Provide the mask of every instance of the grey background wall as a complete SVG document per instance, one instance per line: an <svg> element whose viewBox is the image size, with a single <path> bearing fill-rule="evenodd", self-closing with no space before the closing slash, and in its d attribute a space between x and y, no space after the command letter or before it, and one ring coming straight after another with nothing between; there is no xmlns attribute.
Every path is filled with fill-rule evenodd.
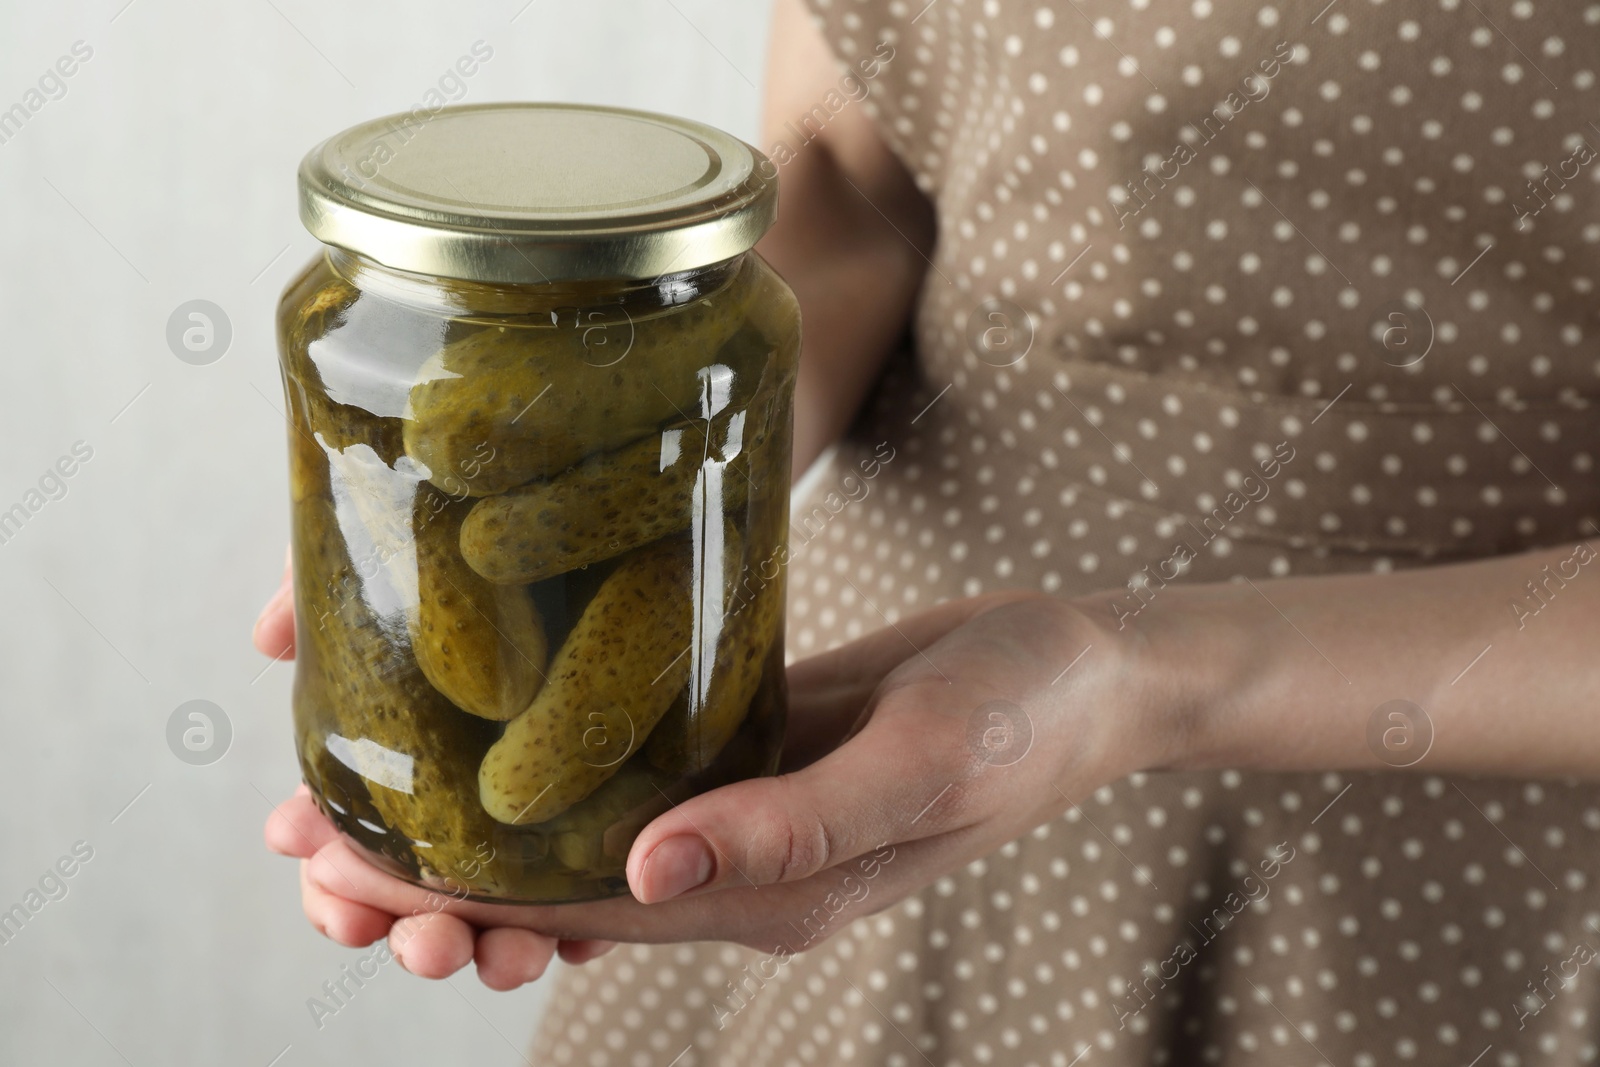
<svg viewBox="0 0 1600 1067"><path fill-rule="evenodd" d="M686 114L755 139L767 17L765 3L704 0L401 2L105 0L97 3L5 4L0 13L0 107L38 105L0 144L0 513L20 503L27 521L0 532L0 906L47 900L0 949L0 1063L106 1065L517 1064L543 999L540 989L491 994L468 974L441 985L387 967L319 1030L305 1001L362 954L321 940L300 917L295 865L263 850L262 819L297 781L288 720L289 666L268 666L248 646L250 624L278 580L287 530L284 432L270 321L278 292L316 248L295 217L293 170L311 144L357 120L410 108L480 39L494 52L457 94L467 101L545 98L640 106ZM219 305L233 329L225 356L204 366L179 360L165 338L173 309L196 298ZM204 766L182 762L168 746L168 719L189 700L213 701L232 728L223 757ZM59 882L48 873L76 847L93 857ZM71 77L46 77L64 55Z"/></svg>

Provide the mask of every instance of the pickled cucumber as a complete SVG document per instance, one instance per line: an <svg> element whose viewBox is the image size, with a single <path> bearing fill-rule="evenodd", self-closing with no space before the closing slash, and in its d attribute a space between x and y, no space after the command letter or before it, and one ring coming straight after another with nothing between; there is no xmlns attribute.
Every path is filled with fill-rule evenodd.
<svg viewBox="0 0 1600 1067"><path fill-rule="evenodd" d="M626 321L621 358L594 351L594 329L559 322L524 326L489 326L453 340L424 365L412 390L404 434L405 451L438 479L460 479L468 495L488 496L558 472L595 452L615 449L650 434L669 421L692 416L701 390L699 373L750 316L752 297L765 292L765 269L748 263L720 290L682 307Z"/></svg>
<svg viewBox="0 0 1600 1067"><path fill-rule="evenodd" d="M785 602L785 532L788 522L787 493L744 515L746 544L767 549L767 557L748 560L732 584L728 614L706 690L697 700L692 688L677 699L647 740L644 755L655 767L686 775L703 773L738 733L757 700L767 673L774 675L768 684L785 693L781 650L774 653L781 631ZM765 436L748 452L748 473L753 486L784 485L790 468L789 435L757 430ZM788 405L779 403L769 414L769 427L787 422ZM789 382L781 381L778 386L785 391Z"/></svg>
<svg viewBox="0 0 1600 1067"><path fill-rule="evenodd" d="M721 499L707 502L710 511L734 511L745 506L751 483L750 455L772 437L764 409L755 405L713 422L709 443L705 423L688 423L647 437L618 450L594 455L556 478L527 485L477 502L461 527L460 553L475 572L495 583L532 583L597 562L687 528L695 511L693 497L709 455L728 456L717 483L704 482L705 491L718 493ZM744 438L753 431L761 435L752 441Z"/></svg>
<svg viewBox="0 0 1600 1067"><path fill-rule="evenodd" d="M280 305L279 326L286 393L297 399L307 418L289 421L295 433L309 441L319 439L338 451L362 442L378 453L390 465L404 454L402 429L398 419L377 417L359 407L332 400L310 351L312 345L334 331L361 296L356 288L320 262L287 290Z"/></svg>
<svg viewBox="0 0 1600 1067"><path fill-rule="evenodd" d="M475 760L494 743L495 724L462 713L439 693L409 657L396 656L390 625L363 594L363 579L354 573L345 527L336 504L329 457L307 467L297 457L292 475L313 490L295 509L293 532L298 661L293 702L300 734L319 733L322 744L301 750L308 770L325 780L329 757L363 778L373 808L391 831L380 848L393 860L417 869L433 884L450 878L485 896L515 891L514 873L485 862L502 830L476 803ZM306 416L291 398L292 418Z"/></svg>
<svg viewBox="0 0 1600 1067"><path fill-rule="evenodd" d="M746 544L765 547L769 556L748 561L733 583L729 608L706 691L696 700L693 688L682 694L648 738L643 755L657 768L681 774L700 774L717 758L745 721L767 672L774 672L773 685L783 688L781 653L772 655L782 623L785 601L785 529L789 520L786 494L745 516ZM783 485L791 465L787 434L768 432L748 454L748 473L754 486ZM768 423L787 418L787 405L776 405Z"/></svg>
<svg viewBox="0 0 1600 1067"><path fill-rule="evenodd" d="M705 770L737 732L759 687L783 613L784 583L768 582L742 609L729 614L718 642L715 665L704 698L691 704L691 692L681 693L645 742L644 756L655 768L678 775L695 774Z"/></svg>
<svg viewBox="0 0 1600 1067"><path fill-rule="evenodd" d="M408 616L412 650L420 669L433 686L464 711L490 720L507 721L526 709L543 682L548 650L545 631L526 586L491 584L464 563L458 549L462 522L472 505L470 501L451 501L428 489L418 494L414 519L418 596Z"/></svg>
<svg viewBox="0 0 1600 1067"><path fill-rule="evenodd" d="M625 761L615 774L587 797L540 827L548 836L552 852L564 867L582 873L620 869L625 863L633 839L644 826L688 793L675 776L655 770L636 756Z"/></svg>
<svg viewBox="0 0 1600 1067"><path fill-rule="evenodd" d="M698 647L707 650L721 627L729 577L739 557L740 538L730 523L711 527L720 533L722 559L697 560L696 554L715 555L691 538L683 535L652 543L626 556L598 590L551 663L545 685L524 714L511 721L483 761L478 778L483 808L499 822L514 824L540 823L561 814L602 785L639 746L701 664ZM691 576L709 572L705 587L696 588Z"/></svg>

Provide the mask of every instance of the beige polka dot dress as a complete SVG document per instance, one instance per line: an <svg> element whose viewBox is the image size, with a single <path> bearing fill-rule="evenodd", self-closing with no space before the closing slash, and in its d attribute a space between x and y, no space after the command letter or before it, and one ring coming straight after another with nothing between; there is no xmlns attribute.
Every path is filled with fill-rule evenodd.
<svg viewBox="0 0 1600 1067"><path fill-rule="evenodd" d="M1600 300L1600 4L1571 0L1191 0L811 0L842 63L890 54L861 103L937 207L939 236L913 326L916 351L888 376L863 420L796 501L789 620L791 654L813 654L945 599L1019 585L1070 597L1104 590L1134 616L1158 600L1160 584L1423 566L1596 537ZM726 1019L716 1009L758 953L721 945L628 947L562 978L537 1043L537 1063L627 1067L824 1064L974 1065L1579 1065L1600 1056L1600 788L1587 784L1436 777L1406 774L1139 774L792 960ZM1561 625L1558 594L1506 604L1526 628ZM872 480L850 477L889 453Z"/></svg>

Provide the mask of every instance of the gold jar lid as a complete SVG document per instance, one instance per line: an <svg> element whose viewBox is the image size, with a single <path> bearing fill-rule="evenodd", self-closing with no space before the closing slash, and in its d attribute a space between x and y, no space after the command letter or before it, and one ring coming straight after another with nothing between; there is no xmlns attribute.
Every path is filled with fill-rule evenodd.
<svg viewBox="0 0 1600 1067"><path fill-rule="evenodd" d="M692 120L636 110L571 104L508 103L456 106L377 119L352 127L317 146L305 157L298 174L301 220L317 239L402 271L483 282L531 283L600 278L648 278L716 263L750 249L776 217L776 168L764 154L733 136Z"/></svg>

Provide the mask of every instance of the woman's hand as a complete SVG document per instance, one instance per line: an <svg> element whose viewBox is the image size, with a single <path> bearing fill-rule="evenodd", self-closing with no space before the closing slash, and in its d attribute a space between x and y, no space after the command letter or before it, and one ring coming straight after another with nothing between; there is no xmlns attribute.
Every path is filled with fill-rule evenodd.
<svg viewBox="0 0 1600 1067"><path fill-rule="evenodd" d="M1020 591L946 603L790 669L790 724L782 774L730 785L690 799L654 820L637 836L626 867L632 897L561 906L507 906L442 899L372 868L335 832L303 792L281 807L267 827L269 844L305 861L304 899L311 922L343 944L365 944L388 934L406 968L430 976L448 975L475 958L486 982L500 989L537 976L558 946L564 958L585 959L598 939L644 942L726 940L782 955L812 947L852 919L880 910L1063 811L1093 789L1172 758L1167 746L1181 717L1144 715L1140 708L1178 708L1181 694L1152 671L1132 634L1068 602ZM256 629L260 645L284 624L271 614Z"/></svg>
<svg viewBox="0 0 1600 1067"><path fill-rule="evenodd" d="M348 947L361 947L387 937L390 953L410 972L425 978L445 978L474 961L481 981L492 990L512 990L541 976L555 954L570 964L588 962L614 947L614 942L591 940L558 940L525 928L485 926L481 930L442 910L445 898L417 890L418 904L398 914L382 911L339 895L351 891L367 876L383 877L346 846L342 859L323 853L339 839L338 832L316 807L306 786L301 785L290 799L276 809L266 823L265 838L270 849L299 859L303 910L313 926L330 939ZM312 861L320 856L321 864L334 870L338 888L329 892L311 879Z"/></svg>
<svg viewBox="0 0 1600 1067"><path fill-rule="evenodd" d="M319 887L309 876L311 861L327 846L339 839L337 830L317 808L304 784L266 820L264 835L269 849L299 859L303 910L313 926L330 939L349 947L365 946L387 936L390 953L408 970L424 978L445 978L474 961L482 983L495 990L512 990L541 976L554 955L574 965L590 961L613 948L614 942L595 940L560 940L523 928L488 927L480 931L443 912L437 894L420 893L422 904L397 915L379 911ZM280 588L264 607L254 629L253 641L259 652L277 659L294 658L294 612L290 564L286 564ZM324 865L339 862L361 876L378 873L353 852L346 862L324 857ZM356 883L340 877L340 887L353 890Z"/></svg>

